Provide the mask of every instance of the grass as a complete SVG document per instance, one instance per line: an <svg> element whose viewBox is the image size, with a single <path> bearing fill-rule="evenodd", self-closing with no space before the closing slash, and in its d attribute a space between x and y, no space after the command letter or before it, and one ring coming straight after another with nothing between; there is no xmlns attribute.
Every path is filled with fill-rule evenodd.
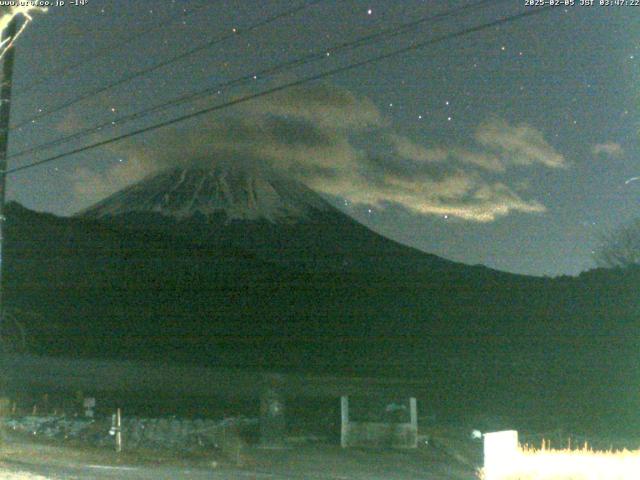
<svg viewBox="0 0 640 480"><path fill-rule="evenodd" d="M543 448L521 447L515 456L510 458L506 457L503 463L490 471L479 471L479 478L486 480L635 480L640 479L640 450L630 451L626 450L616 451L596 451L587 446L577 449L565 449L555 450Z"/></svg>

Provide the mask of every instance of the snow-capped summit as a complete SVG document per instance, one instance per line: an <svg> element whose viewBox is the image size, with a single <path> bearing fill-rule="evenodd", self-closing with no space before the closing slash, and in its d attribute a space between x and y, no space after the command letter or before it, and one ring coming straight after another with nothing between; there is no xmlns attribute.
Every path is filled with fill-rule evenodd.
<svg viewBox="0 0 640 480"><path fill-rule="evenodd" d="M77 215L81 218L99 221L116 227L165 235L191 242L241 250L268 262L274 262L297 268L318 271L324 269L398 271L402 272L442 269L451 263L397 243L372 231L338 209L301 183L258 163L222 160L210 165L175 167L146 178L112 195Z"/></svg>
<svg viewBox="0 0 640 480"><path fill-rule="evenodd" d="M254 165L241 165L224 162L208 167L176 167L146 178L131 186L112 195L81 213L83 217L100 218L135 213L155 213L181 220L200 214L206 217L223 214L227 222L235 220L263 220L273 223L290 223L309 218L315 212L332 210L331 206L317 194L298 182L284 177L269 169Z"/></svg>

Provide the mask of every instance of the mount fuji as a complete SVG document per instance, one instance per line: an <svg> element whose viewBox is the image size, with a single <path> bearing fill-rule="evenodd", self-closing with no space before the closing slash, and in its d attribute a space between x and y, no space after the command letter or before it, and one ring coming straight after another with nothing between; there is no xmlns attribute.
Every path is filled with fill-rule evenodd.
<svg viewBox="0 0 640 480"><path fill-rule="evenodd" d="M437 273L459 270L460 265L397 243L370 230L337 209L321 196L300 183L265 167L228 162L219 162L208 168L196 167L170 168L120 191L78 214L79 218L94 220L135 229L161 230L169 234L213 243L226 247L232 246L252 253L264 260L304 269L325 269L391 271L417 271ZM476 270L488 270L477 266ZM465 270L473 268L464 265Z"/></svg>
<svg viewBox="0 0 640 480"><path fill-rule="evenodd" d="M331 206L318 195L301 184L267 169L256 166L235 166L229 162L216 164L210 168L195 167L173 168L139 182L113 195L84 211L81 215L91 218L101 218L132 213L154 213L180 220L196 216L200 216L226 223L237 221L264 221L272 223L291 223L310 220L322 213L332 210Z"/></svg>

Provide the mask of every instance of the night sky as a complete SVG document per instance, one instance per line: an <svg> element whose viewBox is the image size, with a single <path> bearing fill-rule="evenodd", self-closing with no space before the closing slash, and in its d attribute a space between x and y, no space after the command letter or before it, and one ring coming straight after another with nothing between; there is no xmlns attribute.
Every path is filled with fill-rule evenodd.
<svg viewBox="0 0 640 480"><path fill-rule="evenodd" d="M169 127L13 174L8 179L9 197L33 209L67 216L168 164L219 155L260 156L273 167L286 170L373 229L402 242L449 259L513 272L541 275L576 274L594 266L592 252L602 234L636 217L640 190L639 140L640 104L640 6L563 7L419 49ZM37 14L17 44L11 124L27 123L11 132L9 155L95 125L117 121L99 132L44 152L9 158L11 168L210 106L487 22L531 10L523 1L496 1L473 7L478 2L460 1L374 0L295 2L290 0L198 1L89 1L83 6L51 7L46 14ZM271 75L264 75L133 122L119 124L119 117L313 53L325 58ZM49 115L48 111L72 99L220 37L229 37L153 72ZM457 15L421 23L400 35L334 53L335 45L466 5ZM246 31L251 25L302 5L309 5L294 14ZM80 67L66 71L63 67L80 63Z"/></svg>

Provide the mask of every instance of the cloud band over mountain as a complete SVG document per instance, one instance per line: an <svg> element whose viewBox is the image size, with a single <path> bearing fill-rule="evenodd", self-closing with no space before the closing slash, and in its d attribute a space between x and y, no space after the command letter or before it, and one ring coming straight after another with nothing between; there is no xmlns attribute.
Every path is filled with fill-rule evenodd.
<svg viewBox="0 0 640 480"><path fill-rule="evenodd" d="M76 171L76 192L86 205L164 168L185 163L209 163L218 159L248 162L265 162L274 169L286 172L318 192L346 199L351 202L381 207L399 205L413 212L428 215L447 215L470 221L487 222L514 212L532 213L545 211L544 205L535 199L523 198L517 187L509 185L505 172L511 169L558 169L567 167L567 161L543 137L542 133L528 124L512 125L500 119L490 119L477 126L471 146L427 144L395 133L378 108L368 98L359 98L346 90L327 85L320 85L310 88L289 90L248 103L218 115L170 130L164 130L111 147L126 160L100 173L83 167Z"/></svg>

